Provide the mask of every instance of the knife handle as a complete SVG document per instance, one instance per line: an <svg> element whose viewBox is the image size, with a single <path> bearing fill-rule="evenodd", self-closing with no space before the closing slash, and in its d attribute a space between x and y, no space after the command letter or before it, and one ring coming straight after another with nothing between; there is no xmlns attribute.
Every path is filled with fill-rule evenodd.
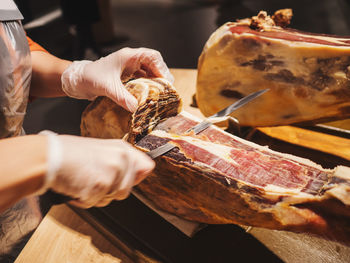
<svg viewBox="0 0 350 263"><path fill-rule="evenodd" d="M73 198L69 196L55 192L51 190L49 190L44 194L45 198L48 198L53 205L57 205L69 202L69 201L73 200Z"/></svg>

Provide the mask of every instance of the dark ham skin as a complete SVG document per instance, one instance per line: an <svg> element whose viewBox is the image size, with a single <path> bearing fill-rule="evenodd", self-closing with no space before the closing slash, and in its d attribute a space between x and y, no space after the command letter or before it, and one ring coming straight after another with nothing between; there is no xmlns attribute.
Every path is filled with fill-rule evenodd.
<svg viewBox="0 0 350 263"><path fill-rule="evenodd" d="M150 80L138 80L125 86L135 95L138 93L149 94L145 97L137 96L140 102L138 110L134 113L128 113L106 98L98 99L90 104L83 114L81 129L82 135L103 138L126 138L140 150L147 152L168 142L178 146L162 156L155 159L156 165L154 172L136 187L137 191L159 208L189 220L211 224L237 224L313 234L348 244L350 240L350 168L342 166L331 169L325 169L309 160L271 150L228 133L213 125L198 135L185 131L202 120L182 111L180 99L169 83L158 81L154 83ZM169 91L171 103L163 103ZM119 117L120 112L129 116ZM167 90L161 87L166 84ZM151 92L145 93L143 88Z"/></svg>

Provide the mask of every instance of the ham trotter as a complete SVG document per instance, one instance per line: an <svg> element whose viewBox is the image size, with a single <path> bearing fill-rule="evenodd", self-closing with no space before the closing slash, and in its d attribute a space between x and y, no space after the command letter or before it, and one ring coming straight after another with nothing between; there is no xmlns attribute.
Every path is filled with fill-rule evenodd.
<svg viewBox="0 0 350 263"><path fill-rule="evenodd" d="M277 11L271 18L263 10L256 16L250 19L243 19L236 22L228 22L215 31L206 43L199 60L197 82L196 101L202 113L208 116L250 93L262 89L268 88L271 90L262 98L231 114L244 126L266 126L285 125L295 123L317 123L332 120L349 118L350 114L350 38L308 33L286 28L292 15L290 8Z"/></svg>
<svg viewBox="0 0 350 263"><path fill-rule="evenodd" d="M175 90L170 88L170 84L165 82L140 79L129 83L126 87L135 95L135 91L144 95L136 112L123 119L117 116L122 108L104 98L96 100L85 110L82 120L82 135L106 138L122 138L129 132L128 140L139 149L146 152L166 143L170 143L178 146L169 152L155 159L156 167L153 173L137 186L139 191L161 209L193 221L214 224L238 224L298 232L305 232L344 242L350 242L350 168L342 166L331 169L325 169L309 160L271 150L267 147L258 145L228 133L213 125L197 135L193 132L185 132L202 120L183 111L178 114L181 108L181 104ZM155 106L165 98L167 92L171 92L169 104L162 103L160 107ZM120 129L110 127L125 127ZM167 89L160 86L166 85ZM162 89L157 92L157 87Z"/></svg>

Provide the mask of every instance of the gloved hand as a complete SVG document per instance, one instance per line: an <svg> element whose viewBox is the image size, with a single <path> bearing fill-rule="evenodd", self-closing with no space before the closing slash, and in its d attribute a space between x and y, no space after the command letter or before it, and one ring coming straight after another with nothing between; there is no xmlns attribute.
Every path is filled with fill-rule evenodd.
<svg viewBox="0 0 350 263"><path fill-rule="evenodd" d="M110 98L127 110L134 112L137 107L137 101L124 87L122 83L132 78L149 77L162 77L166 78L173 83L174 79L159 52L155 50L144 48L130 49L132 48L124 48L94 62L85 60L73 62L64 72L61 78L63 91L69 96L75 98L92 100L98 96L106 96Z"/></svg>
<svg viewBox="0 0 350 263"><path fill-rule="evenodd" d="M44 188L41 192L51 189L56 192L69 196L76 200L69 202L75 205L85 208L93 206L105 206L113 200L118 200L125 199L129 194L133 186L141 182L154 168L154 162L143 152L139 151L123 140L111 139L99 139L65 135L57 135L48 131L41 133L48 136L48 171L46 175Z"/></svg>

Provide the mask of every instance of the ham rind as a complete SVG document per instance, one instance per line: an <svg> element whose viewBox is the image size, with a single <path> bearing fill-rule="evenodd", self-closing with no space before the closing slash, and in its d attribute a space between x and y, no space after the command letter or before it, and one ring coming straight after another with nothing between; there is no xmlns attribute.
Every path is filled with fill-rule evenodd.
<svg viewBox="0 0 350 263"><path fill-rule="evenodd" d="M333 120L349 118L350 114L350 38L346 37L307 33L274 25L272 19L263 15L253 27L251 22L255 19L246 19L235 22L228 22L214 32L207 42L199 59L197 80L196 101L202 113L207 117L248 94L258 90L269 88L269 92L231 114L244 126L270 126L291 124L318 123Z"/></svg>
<svg viewBox="0 0 350 263"><path fill-rule="evenodd" d="M122 108L106 99L99 99L92 103L84 112L81 127L83 135L104 138L126 138L140 150L147 152L166 143L172 143L177 147L155 160L156 167L153 173L137 186L137 191L152 202L159 208L189 220L212 224L237 224L315 234L345 243L350 241L350 168L342 166L331 169L325 169L309 160L295 156L274 151L265 146L261 146L228 133L213 125L197 135L186 131L202 120L183 111L180 114L181 104L175 91L169 83L158 80L154 83L150 80L136 80L126 86L141 101L138 110L127 118L116 117ZM172 103L168 104L162 102L167 92L171 93L169 97ZM158 84L167 85L168 89L160 88ZM142 100L137 93L146 94ZM164 118L164 112L170 113ZM157 88L162 89L156 93ZM160 107L154 105L160 103Z"/></svg>
<svg viewBox="0 0 350 263"><path fill-rule="evenodd" d="M273 151L267 148L247 141L227 133L216 127L212 126L197 136L192 133L184 134L185 130L193 124L197 124L200 120L183 111L182 113L161 123L147 136L142 139L136 144L138 148L144 151L151 150L167 142L176 145L175 149L156 160L157 164L155 172L137 187L141 192L161 208L190 220L215 224L232 223L276 229L280 229L318 234L330 238L345 241L349 236L344 235L345 230L350 235L350 197L346 191L350 191L350 168L341 166L334 169L324 169L320 166L306 159ZM339 207L333 211L327 208L328 203ZM334 232L335 228L339 228L339 224L343 224L342 231Z"/></svg>

